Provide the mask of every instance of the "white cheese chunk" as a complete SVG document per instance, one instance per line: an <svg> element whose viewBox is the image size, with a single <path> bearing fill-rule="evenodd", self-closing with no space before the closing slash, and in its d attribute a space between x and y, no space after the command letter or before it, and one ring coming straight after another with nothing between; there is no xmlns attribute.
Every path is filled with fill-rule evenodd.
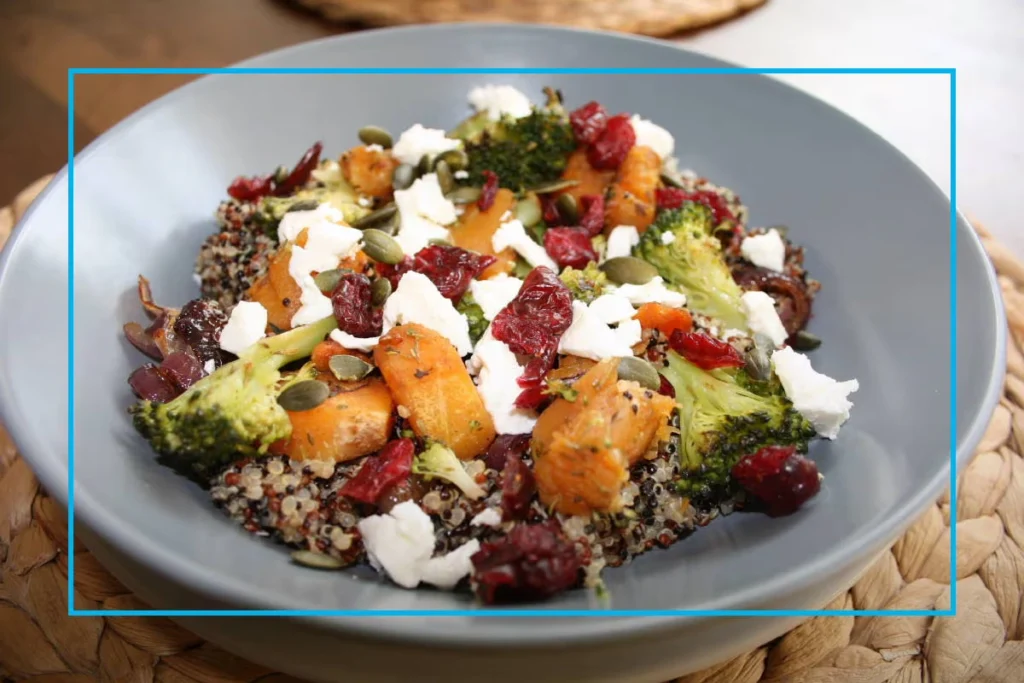
<svg viewBox="0 0 1024 683"><path fill-rule="evenodd" d="M632 325L623 333L609 327L583 302L573 301L573 321L559 341L558 352L562 354L574 355L599 361L607 358L633 356L630 341L633 330ZM639 321L627 321L626 326L631 322L636 322L639 328Z"/></svg>
<svg viewBox="0 0 1024 683"><path fill-rule="evenodd" d="M652 122L634 114L630 119L636 138L635 145L649 147L658 154L660 159L665 160L672 156L674 149L674 138L668 131Z"/></svg>
<svg viewBox="0 0 1024 683"><path fill-rule="evenodd" d="M460 147L462 142L447 137L444 130L436 129L429 129L417 123L402 133L392 149L392 155L401 162L415 166L424 155L432 157Z"/></svg>
<svg viewBox="0 0 1024 683"><path fill-rule="evenodd" d="M605 260L620 257L630 256L632 252L632 248L638 244L640 239L639 233L636 227L623 225L617 227L612 230L608 237L606 250L604 256Z"/></svg>
<svg viewBox="0 0 1024 683"><path fill-rule="evenodd" d="M412 256L429 244L430 240L435 239L447 240L451 236L446 226L456 221L457 217L454 204L444 197L436 174L430 173L419 178L407 190L399 190L394 193L394 200L398 210L400 219L398 233L395 237L406 255Z"/></svg>
<svg viewBox="0 0 1024 683"><path fill-rule="evenodd" d="M477 112L487 112L489 119L497 120L506 115L516 119L528 116L532 113L532 107L529 98L519 90L509 85L487 85L473 88L468 95L468 100Z"/></svg>
<svg viewBox="0 0 1024 683"><path fill-rule="evenodd" d="M676 239L676 235L672 232L667 231L663 232L660 238L661 242L665 245L669 245L673 243Z"/></svg>
<svg viewBox="0 0 1024 683"><path fill-rule="evenodd" d="M760 333L772 340L776 347L781 347L787 339L788 335L776 309L773 298L766 293L759 291L748 291L741 296L741 306L747 318L748 326L753 333Z"/></svg>
<svg viewBox="0 0 1024 683"><path fill-rule="evenodd" d="M626 347L630 348L629 355L632 355L632 347L642 341L642 326L639 320L632 319L621 323L614 330L618 342Z"/></svg>
<svg viewBox="0 0 1024 683"><path fill-rule="evenodd" d="M774 228L761 235L746 236L741 243L741 256L756 266L780 272L784 269L786 247L779 232Z"/></svg>
<svg viewBox="0 0 1024 683"><path fill-rule="evenodd" d="M368 337L364 338L356 337L348 333L341 330L335 329L330 333L329 337L346 349L355 350L367 353L372 352L379 342L379 337Z"/></svg>
<svg viewBox="0 0 1024 683"><path fill-rule="evenodd" d="M515 355L504 342L495 339L489 327L478 343L468 363L469 372L476 376L477 388L486 409L491 417L497 434L530 434L538 419L533 412L517 408L514 403L522 390L517 381L523 371Z"/></svg>
<svg viewBox="0 0 1024 683"><path fill-rule="evenodd" d="M284 214L278 225L278 236L283 241L294 241L302 230L325 223L337 224L342 222L343 217L340 211L328 203L322 203L315 209L299 211L292 211Z"/></svg>
<svg viewBox="0 0 1024 683"><path fill-rule="evenodd" d="M848 420L853 404L846 397L860 388L857 379L840 382L815 370L806 356L787 347L774 352L771 358L772 364L787 396L793 404L794 408L813 424L819 435L829 439L836 439L841 426Z"/></svg>
<svg viewBox="0 0 1024 683"><path fill-rule="evenodd" d="M373 152L383 152L385 148L379 144L370 144L365 146L365 150Z"/></svg>
<svg viewBox="0 0 1024 683"><path fill-rule="evenodd" d="M375 515L364 518L357 524L369 559L374 567L385 572L395 583L406 588L415 588L421 581L423 572L433 553L435 543L434 526L429 516L412 500L397 504L387 515Z"/></svg>
<svg viewBox="0 0 1024 683"><path fill-rule="evenodd" d="M205 362L203 367L205 374L209 375L209 374L213 373L216 369L216 363L214 359L210 359Z"/></svg>
<svg viewBox="0 0 1024 683"><path fill-rule="evenodd" d="M312 275L307 274L297 281L301 289L300 302L300 307L292 317L291 324L293 328L313 323L323 319L333 314L333 306L330 298L324 295L316 283Z"/></svg>
<svg viewBox="0 0 1024 683"><path fill-rule="evenodd" d="M473 539L444 555L431 558L423 568L421 581L442 589L452 589L465 577L471 573L473 568L471 558L480 548L479 540Z"/></svg>
<svg viewBox="0 0 1024 683"><path fill-rule="evenodd" d="M492 278L485 280L472 280L469 287L469 291L475 301L481 308L484 316L487 320L491 320L506 306L514 299L523 284L523 280L504 274L500 274Z"/></svg>
<svg viewBox="0 0 1024 683"><path fill-rule="evenodd" d="M494 508L487 508L471 519L470 526L480 526L499 527L502 522L502 513L498 510Z"/></svg>
<svg viewBox="0 0 1024 683"><path fill-rule="evenodd" d="M457 311L450 300L442 296L434 284L424 275L413 271L404 274L398 286L385 303L383 310L383 329L385 333L396 325L414 323L422 325L442 335L451 342L462 357L473 351L467 318Z"/></svg>
<svg viewBox="0 0 1024 683"><path fill-rule="evenodd" d="M241 301L233 308L227 323L221 331L218 341L221 349L230 353L238 355L266 336L266 330L268 319L268 313L261 303L249 301Z"/></svg>
<svg viewBox="0 0 1024 683"><path fill-rule="evenodd" d="M599 318L604 324L611 325L627 321L633 318L636 312L629 299L617 292L602 295L589 304L589 310Z"/></svg>
<svg viewBox="0 0 1024 683"><path fill-rule="evenodd" d="M492 247L497 253L510 247L514 250L533 267L546 266L557 273L559 270L556 263L549 256L543 246L537 243L528 236L521 221L515 219L501 224L492 237Z"/></svg>
<svg viewBox="0 0 1024 683"><path fill-rule="evenodd" d="M453 177L460 180L469 178L469 172L463 169L459 169L453 173Z"/></svg>
<svg viewBox="0 0 1024 683"><path fill-rule="evenodd" d="M617 287L612 291L627 298L633 305L638 306L648 303L659 303L674 308L679 308L685 305L686 301L685 295L668 288L660 276L656 276L646 283L642 285L624 284Z"/></svg>

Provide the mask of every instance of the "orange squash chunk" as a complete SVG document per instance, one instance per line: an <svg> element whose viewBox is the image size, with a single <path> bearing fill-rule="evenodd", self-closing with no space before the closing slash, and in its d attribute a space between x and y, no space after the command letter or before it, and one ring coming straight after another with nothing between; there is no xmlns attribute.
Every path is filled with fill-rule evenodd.
<svg viewBox="0 0 1024 683"><path fill-rule="evenodd" d="M633 225L642 233L653 222L656 210L655 191L660 183L661 159L651 148L644 146L634 146L629 152L617 172L615 180L610 189L606 203L605 226L608 231L620 225Z"/></svg>
<svg viewBox="0 0 1024 683"><path fill-rule="evenodd" d="M511 191L502 187L497 193L493 205L486 211L481 211L475 203L467 206L459 222L450 230L453 245L482 254L497 256L497 261L481 273L478 279L487 279L502 273L510 273L515 265L516 253L510 247L496 253L492 244L493 236L502 223L501 216L507 211L511 211L515 203L515 194Z"/></svg>
<svg viewBox="0 0 1024 683"><path fill-rule="evenodd" d="M579 148L570 155L565 169L562 174L562 180L577 180L578 184L563 191L559 194L570 194L579 201L582 196L589 195L604 195L606 189L615 177L615 171L606 171L593 168L587 159L585 148Z"/></svg>
<svg viewBox="0 0 1024 683"><path fill-rule="evenodd" d="M393 193L392 178L395 169L399 163L387 150L371 149L367 146L358 146L349 150L342 155L340 162L342 173L355 190L361 194L381 199L390 199Z"/></svg>

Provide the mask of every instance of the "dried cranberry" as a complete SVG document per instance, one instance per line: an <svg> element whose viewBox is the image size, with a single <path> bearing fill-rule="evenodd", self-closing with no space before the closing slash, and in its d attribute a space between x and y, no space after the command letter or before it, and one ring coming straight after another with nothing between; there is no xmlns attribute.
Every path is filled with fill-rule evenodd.
<svg viewBox="0 0 1024 683"><path fill-rule="evenodd" d="M334 315L340 330L357 337L371 337L380 336L382 329L382 310L371 306L372 295L370 278L358 273L347 273L341 277L331 296Z"/></svg>
<svg viewBox="0 0 1024 683"><path fill-rule="evenodd" d="M378 275L388 280L394 289L398 287L399 282L404 274L412 270L414 261L413 257L406 255L400 263L394 265L375 263L374 267Z"/></svg>
<svg viewBox="0 0 1024 683"><path fill-rule="evenodd" d="M605 210L605 203L603 195L585 195L580 198L583 210L579 225L592 237L599 235L604 230Z"/></svg>
<svg viewBox="0 0 1024 683"><path fill-rule="evenodd" d="M468 289L471 281L497 260L494 255L483 255L454 246L440 245L433 245L421 249L414 257L412 269L428 277L444 297L456 302L463 296Z"/></svg>
<svg viewBox="0 0 1024 683"><path fill-rule="evenodd" d="M366 458L355 476L346 482L339 490L341 494L357 501L369 504L375 504L380 496L392 486L407 479L411 473L415 447L414 442L410 439L400 439L388 443L377 455Z"/></svg>
<svg viewBox="0 0 1024 683"><path fill-rule="evenodd" d="M273 180L271 176L259 176L247 177L239 176L232 181L227 190L228 194L233 198L240 201L256 201L265 196L271 194L273 187Z"/></svg>
<svg viewBox="0 0 1024 683"><path fill-rule="evenodd" d="M518 525L506 536L492 543L484 543L472 557L474 590L483 603L488 604L542 600L574 586L578 581L582 563L574 544L565 537L556 521L550 520L540 524Z"/></svg>
<svg viewBox="0 0 1024 683"><path fill-rule="evenodd" d="M520 520L527 517L536 489L536 482L532 471L519 454L508 452L506 456L506 463L502 473L502 493L501 504L503 521Z"/></svg>
<svg viewBox="0 0 1024 683"><path fill-rule="evenodd" d="M657 393L667 396L671 398L675 398L676 394L674 386L663 376L659 376L660 378L660 386Z"/></svg>
<svg viewBox="0 0 1024 683"><path fill-rule="evenodd" d="M549 228L544 235L544 247L560 268L571 267L578 269L583 269L592 261L596 262L598 257L587 231L581 228L569 227Z"/></svg>
<svg viewBox="0 0 1024 683"><path fill-rule="evenodd" d="M532 356L554 353L560 338L572 323L572 295L566 286L552 270L544 266L538 266L529 273L515 298L496 315L491 325L493 336L500 341L504 341L514 353Z"/></svg>
<svg viewBox="0 0 1024 683"><path fill-rule="evenodd" d="M552 193L548 193L540 196L540 200L542 209L542 217L545 224L549 227L559 226L564 224L556 203L558 194Z"/></svg>
<svg viewBox="0 0 1024 683"><path fill-rule="evenodd" d="M206 374L199 360L190 353L176 352L168 355L161 363L160 370L177 388L182 393Z"/></svg>
<svg viewBox="0 0 1024 683"><path fill-rule="evenodd" d="M576 140L580 143L588 145L594 143L605 129L608 122L608 114L605 108L599 103L595 101L591 101L572 112L569 118Z"/></svg>
<svg viewBox="0 0 1024 683"><path fill-rule="evenodd" d="M703 333L675 330L669 340L669 346L693 364L705 370L729 367L741 367L745 365L745 360L737 349L726 342L711 337Z"/></svg>
<svg viewBox="0 0 1024 683"><path fill-rule="evenodd" d="M285 196L290 194L307 183L313 170L318 166L323 143L317 141L303 155L288 176L275 187L273 193L277 196Z"/></svg>
<svg viewBox="0 0 1024 683"><path fill-rule="evenodd" d="M608 119L605 129L591 145L587 151L587 159L593 168L599 170L616 170L625 159L629 151L635 144L636 136L628 115L624 114L619 114Z"/></svg>
<svg viewBox="0 0 1024 683"><path fill-rule="evenodd" d="M480 211L485 212L490 209L494 202L499 188L499 177L492 171L488 170L484 170L482 174L485 180L481 193L477 201L477 205Z"/></svg>
<svg viewBox="0 0 1024 683"><path fill-rule="evenodd" d="M141 399L159 403L165 403L172 400L181 393L171 379L162 372L159 367L151 363L148 363L132 372L127 380L135 395Z"/></svg>
<svg viewBox="0 0 1024 683"><path fill-rule="evenodd" d="M554 367L555 353L550 351L531 359L527 364L522 375L517 380L518 385L523 389L515 401L515 406L521 409L539 411L553 399L547 392L547 386L545 379L548 372Z"/></svg>
<svg viewBox="0 0 1024 683"><path fill-rule="evenodd" d="M513 456L521 458L529 448L531 438L529 434L519 435L500 435L494 440L483 458L485 465L490 469L500 471L504 469L508 457Z"/></svg>
<svg viewBox="0 0 1024 683"><path fill-rule="evenodd" d="M690 192L677 188L668 187L656 189L656 204L659 209L676 209L681 207L685 201L692 201L702 204L711 210L716 224L726 221L736 221L735 216L727 205L723 197L715 192L707 190L701 190Z"/></svg>
<svg viewBox="0 0 1024 683"><path fill-rule="evenodd" d="M814 462L797 453L794 446L768 446L741 459L732 469L732 477L749 492L765 504L767 513L772 516L783 516L793 512L820 491L820 479Z"/></svg>
<svg viewBox="0 0 1024 683"><path fill-rule="evenodd" d="M219 365L224 358L219 345L219 336L229 318L216 301L200 299L196 299L184 304L173 325L174 334L189 346L199 360L204 363L209 360L213 360Z"/></svg>

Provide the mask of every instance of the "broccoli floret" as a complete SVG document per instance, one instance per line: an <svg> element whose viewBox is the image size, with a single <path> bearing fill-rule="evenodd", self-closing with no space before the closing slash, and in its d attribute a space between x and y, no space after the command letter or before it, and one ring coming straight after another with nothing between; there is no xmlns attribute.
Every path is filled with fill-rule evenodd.
<svg viewBox="0 0 1024 683"><path fill-rule="evenodd" d="M315 347L337 324L331 316L316 323L266 338L245 351L238 359L222 366L187 389L182 395L165 404L142 400L130 409L135 428L154 448L162 463L205 486L225 466L238 458L263 454L271 444L290 435L291 425L288 415L276 399L282 389L281 367L309 356ZM300 369L299 377L307 373Z"/></svg>
<svg viewBox="0 0 1024 683"><path fill-rule="evenodd" d="M467 472L462 464L452 450L442 444L434 442L413 460L412 471L416 474L429 478L437 477L443 479L456 486L468 497L475 500L483 497L486 493Z"/></svg>
<svg viewBox="0 0 1024 683"><path fill-rule="evenodd" d="M681 478L676 484L681 492L698 501L711 502L728 495L731 483L730 470L742 457L769 445L795 445L800 452L806 452L808 443L816 434L813 425L794 409L777 381L758 381L751 379L743 369L722 369L706 371L691 363L673 351L668 351L667 365L659 370L675 389L680 430L678 446Z"/></svg>
<svg viewBox="0 0 1024 683"><path fill-rule="evenodd" d="M317 184L285 197L265 196L258 201L253 218L255 223L272 239L278 240L277 229L282 217L290 211L311 210L323 203L328 203L341 212L344 220L350 224L370 213L372 209L358 205L358 195L344 177L339 164L331 159L322 163L319 168L313 171L313 176Z"/></svg>
<svg viewBox="0 0 1024 683"><path fill-rule="evenodd" d="M568 287L574 298L588 304L600 296L604 291L608 282L606 274L598 268L597 263L591 262L582 271L567 266L560 275L560 279Z"/></svg>
<svg viewBox="0 0 1024 683"><path fill-rule="evenodd" d="M720 241L713 234L714 222L712 212L702 204L687 201L680 208L660 212L653 224L644 232L639 243L634 249L634 254L655 266L666 282L676 287L687 296L687 306L693 310L721 321L727 327L742 330L747 330L746 317L741 306L742 290L735 281L725 260ZM674 235L674 239L667 244L661 239L666 232Z"/></svg>
<svg viewBox="0 0 1024 683"><path fill-rule="evenodd" d="M489 324L485 317L482 309L475 301L471 294L466 293L460 300L456 307L459 313L465 315L469 324L469 333L474 347L484 334Z"/></svg>

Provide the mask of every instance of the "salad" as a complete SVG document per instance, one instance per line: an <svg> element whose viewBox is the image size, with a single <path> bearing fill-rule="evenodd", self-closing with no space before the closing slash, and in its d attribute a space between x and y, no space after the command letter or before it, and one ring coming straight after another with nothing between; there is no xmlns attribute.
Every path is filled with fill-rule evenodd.
<svg viewBox="0 0 1024 683"><path fill-rule="evenodd" d="M233 181L216 213L218 226L201 247L194 274L202 295L178 308L157 305L144 276L139 278L139 297L150 322L125 324L126 339L152 359L130 374L132 423L166 465L207 489L212 502L247 531L288 546L297 565L328 570L367 564L396 585L471 592L482 604L543 600L568 589L601 587L602 572L655 548L666 548L717 517L741 510L777 516L794 513L819 492L821 476L806 452L815 438L834 439L850 413L857 380L837 381L814 370L808 355L822 343L805 330L819 285L803 269L803 253L783 227L752 227L737 194L677 165L673 134L636 114L612 114L596 101L571 109L554 88L538 104L508 85L485 85L468 93L472 114L448 131L414 124L397 137L374 125L358 130L359 143L333 159L316 142L293 166Z"/></svg>

